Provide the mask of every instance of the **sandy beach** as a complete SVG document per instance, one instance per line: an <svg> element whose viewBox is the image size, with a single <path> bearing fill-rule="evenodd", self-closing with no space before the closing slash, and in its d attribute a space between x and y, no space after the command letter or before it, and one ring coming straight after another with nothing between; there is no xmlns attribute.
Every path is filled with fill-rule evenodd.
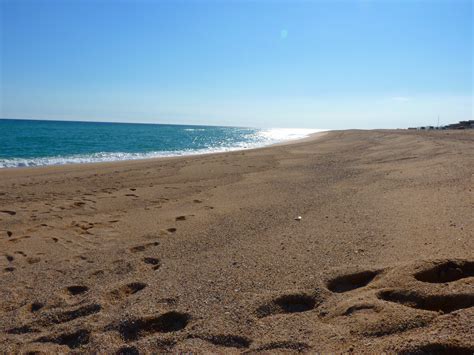
<svg viewBox="0 0 474 355"><path fill-rule="evenodd" d="M220 154L140 161L0 170L0 352L99 352L129 354L153 352L328 352L451 353L474 353L474 220L473 215L474 131L330 131L297 143Z"/></svg>

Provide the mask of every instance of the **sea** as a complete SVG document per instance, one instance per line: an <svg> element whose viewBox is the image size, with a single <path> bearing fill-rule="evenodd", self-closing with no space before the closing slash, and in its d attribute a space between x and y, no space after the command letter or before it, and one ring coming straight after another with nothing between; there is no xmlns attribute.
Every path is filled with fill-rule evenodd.
<svg viewBox="0 0 474 355"><path fill-rule="evenodd" d="M117 123L12 119L0 119L0 168L34 167L39 166L116 161L215 153L256 148L296 139L300 139L323 130L311 129L297 129L281 128L265 129L238 127L203 126L189 125Z"/></svg>

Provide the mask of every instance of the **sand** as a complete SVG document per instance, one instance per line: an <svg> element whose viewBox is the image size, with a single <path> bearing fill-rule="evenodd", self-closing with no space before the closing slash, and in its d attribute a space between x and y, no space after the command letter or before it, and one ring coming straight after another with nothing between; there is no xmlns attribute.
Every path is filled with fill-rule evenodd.
<svg viewBox="0 0 474 355"><path fill-rule="evenodd" d="M335 131L298 143L223 154L129 162L0 170L0 350L4 352L66 352L73 351L118 353L194 351L198 352L401 352L474 353L474 222L473 215L474 131L419 132L418 131Z"/></svg>

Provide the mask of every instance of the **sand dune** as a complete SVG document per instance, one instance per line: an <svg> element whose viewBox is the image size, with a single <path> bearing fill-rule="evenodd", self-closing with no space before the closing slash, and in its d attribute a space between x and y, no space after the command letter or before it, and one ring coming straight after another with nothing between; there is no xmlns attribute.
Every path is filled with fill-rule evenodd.
<svg viewBox="0 0 474 355"><path fill-rule="evenodd" d="M0 170L0 352L43 352L94 351L127 354L156 351L233 352L327 352L473 353L474 301L474 223L473 214L474 132L338 131L293 144L223 154L155 160L24 169Z"/></svg>

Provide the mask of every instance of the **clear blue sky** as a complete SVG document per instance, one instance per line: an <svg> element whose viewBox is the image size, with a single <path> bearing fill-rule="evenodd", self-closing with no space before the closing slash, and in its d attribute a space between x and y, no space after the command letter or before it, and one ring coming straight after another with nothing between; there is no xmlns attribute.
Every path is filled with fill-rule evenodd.
<svg viewBox="0 0 474 355"><path fill-rule="evenodd" d="M34 0L1 0L1 97L0 116L11 118L27 118L228 125L275 127L343 128L393 128L436 123L437 114L444 123L473 118L473 47L472 34L473 4L472 0L422 1L246 1L190 1Z"/></svg>

